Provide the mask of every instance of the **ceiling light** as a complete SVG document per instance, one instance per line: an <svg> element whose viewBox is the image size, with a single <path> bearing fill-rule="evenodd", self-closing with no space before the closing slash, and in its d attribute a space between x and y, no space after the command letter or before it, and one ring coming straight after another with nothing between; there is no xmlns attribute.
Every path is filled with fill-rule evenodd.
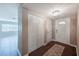
<svg viewBox="0 0 79 59"><path fill-rule="evenodd" d="M56 13L60 12L60 10L56 10L51 13Z"/></svg>
<svg viewBox="0 0 79 59"><path fill-rule="evenodd" d="M66 24L64 23L66 22L63 21L59 22L59 24Z"/></svg>
<svg viewBox="0 0 79 59"><path fill-rule="evenodd" d="M52 13L53 16L57 16L61 14L61 10L54 10Z"/></svg>
<svg viewBox="0 0 79 59"><path fill-rule="evenodd" d="M53 9L52 11L52 8L50 14L53 16L57 16L61 14L62 10L61 8L57 8Z"/></svg>

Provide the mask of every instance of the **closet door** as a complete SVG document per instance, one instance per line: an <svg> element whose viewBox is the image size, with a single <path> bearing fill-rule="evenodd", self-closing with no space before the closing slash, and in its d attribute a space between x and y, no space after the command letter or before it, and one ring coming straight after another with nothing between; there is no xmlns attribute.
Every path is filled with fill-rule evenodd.
<svg viewBox="0 0 79 59"><path fill-rule="evenodd" d="M28 25L29 29L28 32L29 30L28 34L29 38L28 36L28 51L30 52L36 49L37 47L38 35L38 26L39 28L36 17L33 15L29 14L28 17L29 24L28 22L29 26Z"/></svg>
<svg viewBox="0 0 79 59"><path fill-rule="evenodd" d="M38 48L42 45L43 40L42 37L43 39L42 35L43 36L42 32L43 34L42 29L42 24L40 20L42 20L37 16L29 14L28 17L28 26L29 24L28 28L29 26L28 33L28 51L30 52Z"/></svg>
<svg viewBox="0 0 79 59"><path fill-rule="evenodd" d="M44 30L43 19L39 17L37 17L37 43L36 41L37 45L37 49L38 48L43 45L44 41Z"/></svg>
<svg viewBox="0 0 79 59"><path fill-rule="evenodd" d="M36 39L35 35L36 37L35 30L36 32L35 28L34 17L34 16L29 14L28 17L28 26L29 24L28 28L29 26L28 32L29 30L28 35L28 51L30 52L36 49Z"/></svg>

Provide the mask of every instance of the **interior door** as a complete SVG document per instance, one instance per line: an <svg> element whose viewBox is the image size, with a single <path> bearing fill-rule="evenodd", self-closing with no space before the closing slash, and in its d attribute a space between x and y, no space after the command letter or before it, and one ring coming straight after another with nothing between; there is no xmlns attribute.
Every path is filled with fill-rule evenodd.
<svg viewBox="0 0 79 59"><path fill-rule="evenodd" d="M42 35L43 37L42 32L42 25L40 23L40 18L34 15L29 14L28 17L29 21L28 19L29 24L28 22L29 27L28 25L29 28L28 33L29 34L28 37L28 51L30 52L40 47L41 45L42 47Z"/></svg>
<svg viewBox="0 0 79 59"><path fill-rule="evenodd" d="M55 25L55 37L56 41L57 41L69 44L70 42L70 19L68 18L63 18L65 19L60 19L56 20Z"/></svg>

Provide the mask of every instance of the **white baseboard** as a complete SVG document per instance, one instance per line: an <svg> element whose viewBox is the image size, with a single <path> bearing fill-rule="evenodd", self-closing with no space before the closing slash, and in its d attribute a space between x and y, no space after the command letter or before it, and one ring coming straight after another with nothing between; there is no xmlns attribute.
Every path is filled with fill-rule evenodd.
<svg viewBox="0 0 79 59"><path fill-rule="evenodd" d="M64 43L64 42L61 42L62 43L66 44L74 47L77 47L77 46L69 43ZM60 42L60 41L57 41L58 40L52 39L51 41L57 41L57 42ZM45 46L48 42L44 43L43 45ZM50 42L50 41L49 42Z"/></svg>
<svg viewBox="0 0 79 59"><path fill-rule="evenodd" d="M20 56L22 56L19 50L17 48L17 54Z"/></svg>
<svg viewBox="0 0 79 59"><path fill-rule="evenodd" d="M29 53L32 53L30 52L27 53L23 56L29 56Z"/></svg>
<svg viewBox="0 0 79 59"><path fill-rule="evenodd" d="M43 44L44 47L47 43L51 42L49 41Z"/></svg>
<svg viewBox="0 0 79 59"><path fill-rule="evenodd" d="M78 46L68 43L60 42L74 47L76 47ZM59 42L61 41L54 40L52 41L56 41Z"/></svg>
<svg viewBox="0 0 79 59"><path fill-rule="evenodd" d="M79 56L78 49L77 47L76 50L77 56Z"/></svg>
<svg viewBox="0 0 79 59"><path fill-rule="evenodd" d="M47 42L42 45L44 46L49 42Z"/></svg>
<svg viewBox="0 0 79 59"><path fill-rule="evenodd" d="M76 48L77 56L79 56L79 48L77 46Z"/></svg>

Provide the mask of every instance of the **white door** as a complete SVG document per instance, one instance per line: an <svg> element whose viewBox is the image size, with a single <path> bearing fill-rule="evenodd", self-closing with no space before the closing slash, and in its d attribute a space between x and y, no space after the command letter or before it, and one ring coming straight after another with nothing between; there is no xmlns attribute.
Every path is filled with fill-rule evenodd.
<svg viewBox="0 0 79 59"><path fill-rule="evenodd" d="M42 41L43 43L42 39L43 41L42 37L43 39L42 35L43 37L43 32L42 27L43 29L42 24L40 20L42 20L37 16L29 14L28 17L28 29L29 27L28 34L28 51L30 52L38 48L43 45Z"/></svg>
<svg viewBox="0 0 79 59"><path fill-rule="evenodd" d="M55 40L61 42L69 44L70 42L70 18L66 18L62 19L57 19L55 23Z"/></svg>
<svg viewBox="0 0 79 59"><path fill-rule="evenodd" d="M37 31L37 24L35 22L35 17L34 16L29 14L28 17L29 21L28 19L28 29L29 27L28 34L28 51L30 52L36 49L36 45L37 37L36 33Z"/></svg>

